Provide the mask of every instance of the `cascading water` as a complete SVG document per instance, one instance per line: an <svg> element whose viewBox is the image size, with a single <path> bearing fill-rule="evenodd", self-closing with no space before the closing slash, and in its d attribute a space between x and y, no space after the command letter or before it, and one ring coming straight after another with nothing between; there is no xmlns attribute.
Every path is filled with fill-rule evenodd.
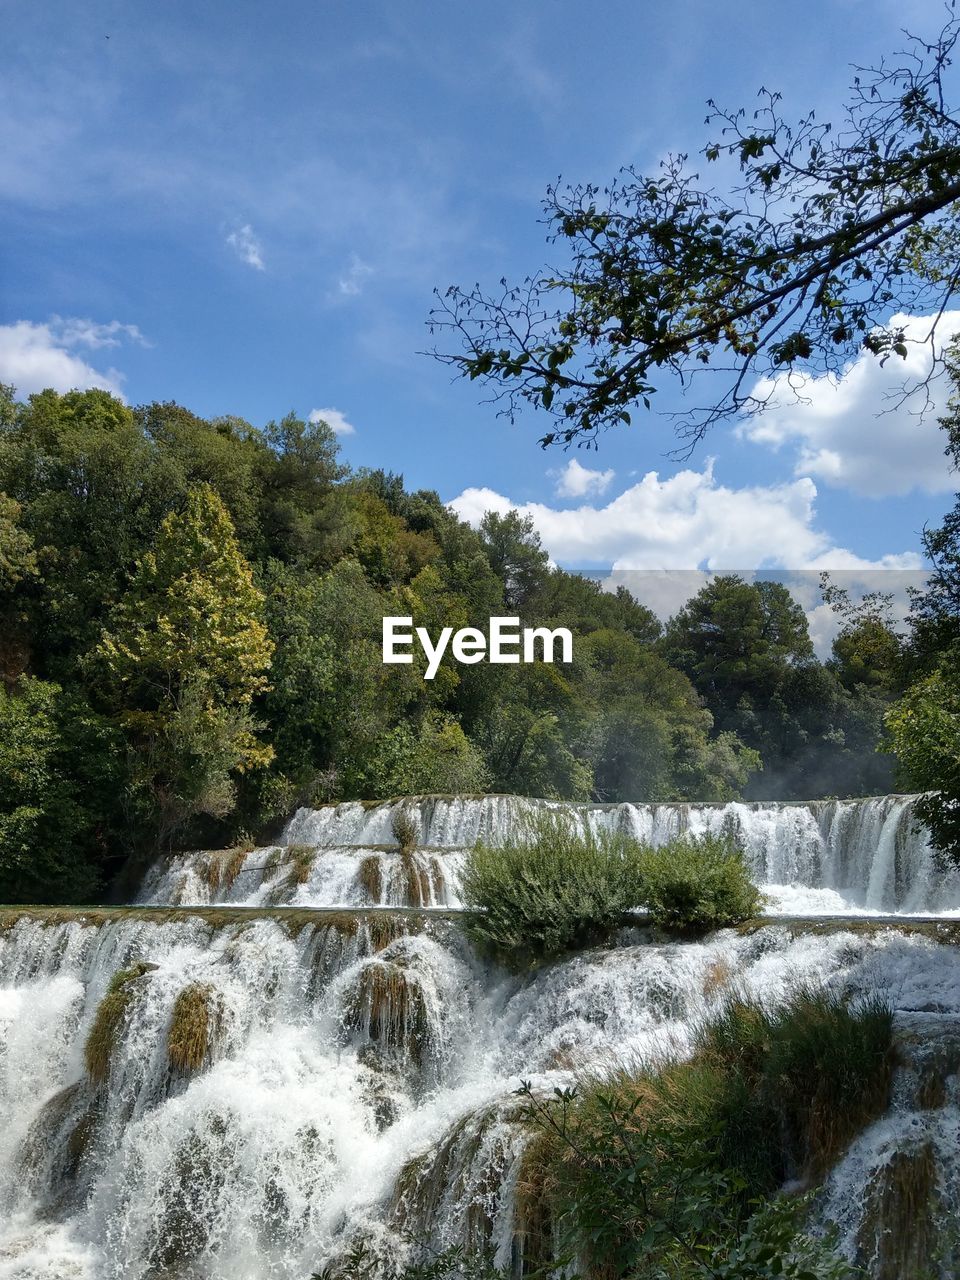
<svg viewBox="0 0 960 1280"><path fill-rule="evenodd" d="M828 1179L815 1212L838 1225L843 1247L878 1280L915 1275L934 1258L933 1275L954 1275L943 1221L960 1216L960 956L955 925L899 921L800 925L775 921L744 933L728 930L698 942L665 942L626 929L616 943L516 979L479 962L442 906L455 904L457 862L473 839L503 839L525 802L495 798L403 802L420 826L417 851L400 852L392 835L394 806L345 805L297 813L277 848L177 857L150 874L137 907L112 911L0 911L0 1280L268 1280L304 1280L359 1239L396 1260L416 1237L438 1245L488 1244L505 1268L516 1264L523 1224L516 1188L525 1135L514 1119L521 1079L547 1089L570 1084L581 1070L687 1051L696 1023L733 989L777 1004L799 984L826 984L856 996L876 991L895 1009L899 1058L892 1110L857 1139ZM763 882L794 887L785 907L829 901L835 910L957 911L955 883L941 876L905 797L798 805L571 807L581 823L619 824L656 843L677 831L736 827ZM895 1232L900 1220L916 1223L913 1257Z"/></svg>
<svg viewBox="0 0 960 1280"><path fill-rule="evenodd" d="M156 868L143 887L140 902L228 903L255 905L286 903L303 906L413 905L427 907L458 906L458 872L464 850L480 839L496 843L508 834L521 812L546 803L505 796L479 798L429 797L370 806L354 802L296 813L280 846L232 855L189 854ZM773 914L960 914L960 873L940 866L926 830L914 816L915 796L886 796L859 800L786 803L559 805L581 826L624 830L656 846L681 833L732 832L745 848L755 880L767 892ZM411 815L421 835L416 853L400 854L391 830L398 808Z"/></svg>

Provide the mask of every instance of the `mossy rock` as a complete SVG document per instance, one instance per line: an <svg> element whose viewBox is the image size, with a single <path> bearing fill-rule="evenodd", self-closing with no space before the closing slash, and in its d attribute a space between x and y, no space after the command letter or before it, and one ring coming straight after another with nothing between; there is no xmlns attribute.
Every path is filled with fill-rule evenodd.
<svg viewBox="0 0 960 1280"><path fill-rule="evenodd" d="M159 966L146 962L138 962L114 974L107 991L99 1005L84 1047L85 1063L89 1077L96 1084L102 1083L108 1078L113 1054L120 1037L123 1025L132 1002L136 997L136 983Z"/></svg>
<svg viewBox="0 0 960 1280"><path fill-rule="evenodd" d="M208 1061L222 1027L223 1013L222 998L210 984L192 983L180 992L174 1004L167 1039L168 1056L171 1067L182 1074L189 1075L199 1071Z"/></svg>
<svg viewBox="0 0 960 1280"><path fill-rule="evenodd" d="M858 1259L867 1269L872 1280L902 1280L906 1277L929 1277L957 1273L943 1270L943 1247L950 1248L950 1241L941 1241L939 1223L944 1215L937 1180L937 1153L931 1143L925 1143L912 1150L897 1151L875 1174L866 1191L866 1208L857 1239Z"/></svg>

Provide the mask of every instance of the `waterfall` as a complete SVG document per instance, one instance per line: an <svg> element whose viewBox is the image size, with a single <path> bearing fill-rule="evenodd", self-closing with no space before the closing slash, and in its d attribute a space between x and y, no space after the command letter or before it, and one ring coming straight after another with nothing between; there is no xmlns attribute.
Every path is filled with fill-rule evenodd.
<svg viewBox="0 0 960 1280"><path fill-rule="evenodd" d="M457 907L459 871L464 851L480 839L495 843L507 837L521 812L548 803L507 796L429 797L373 805L351 802L298 811L288 825L280 845L229 856L199 852L178 857L156 868L143 887L138 901L157 903L228 903L249 905ZM716 804L596 805L549 803L567 812L581 827L622 829L656 846L681 833L731 833L743 844L755 881L766 891L771 913L807 915L935 914L960 915L960 872L941 866L927 831L913 813L917 796L886 796L855 800L787 803L765 802ZM413 816L420 833L417 851L401 855L391 830L400 807Z"/></svg>
<svg viewBox="0 0 960 1280"><path fill-rule="evenodd" d="M865 1265L872 1280L909 1276L948 1239L942 1220L960 1217L960 928L947 920L778 921L693 941L662 941L640 928L624 929L613 944L515 977L478 959L445 906L456 905L456 866L473 839L503 840L527 801L492 797L404 801L420 827L417 850L400 852L391 832L395 805L346 804L297 813L277 847L184 855L152 870L134 907L117 909L0 909L0 1280L304 1280L359 1241L396 1262L420 1246L488 1245L500 1266L515 1269L524 1247L524 1208L517 1189L526 1136L516 1117L520 1082L548 1091L568 1086L582 1073L689 1053L699 1023L733 991L777 1005L799 986L827 986L856 997L878 992L895 1012L898 1064L892 1109L856 1139L829 1177L815 1205L816 1220L836 1224L844 1252ZM656 843L679 831L737 829L759 879L832 904L862 911L951 909L952 880L937 881L926 834L914 824L910 798L796 805L568 806L578 823L620 826ZM897 1237L896 1224L916 1222L918 1262ZM954 1275L949 1257L932 1273L942 1280Z"/></svg>

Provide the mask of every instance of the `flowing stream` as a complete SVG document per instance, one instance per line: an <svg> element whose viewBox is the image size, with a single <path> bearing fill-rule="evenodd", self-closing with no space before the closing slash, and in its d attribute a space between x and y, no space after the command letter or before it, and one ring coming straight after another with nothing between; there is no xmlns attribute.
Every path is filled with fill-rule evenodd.
<svg viewBox="0 0 960 1280"><path fill-rule="evenodd" d="M297 814L275 848L184 855L154 868L131 909L0 911L0 1277L96 1280L305 1280L357 1240L398 1259L414 1240L491 1245L500 1264L517 1270L523 1250L523 1213L516 1189L525 1136L513 1119L521 1080L548 1088L571 1083L582 1070L685 1052L697 1022L735 989L775 1004L799 984L825 984L856 996L877 991L894 1008L899 1060L890 1111L856 1140L829 1177L816 1206L819 1221L836 1223L842 1248L877 1280L954 1276L960 1205L960 924L960 884L939 869L908 797L782 805L569 807L581 823L622 826L656 843L681 830L736 829L780 917L746 931L725 930L698 942L659 942L638 923L612 945L515 978L474 957L452 917L463 850L478 838L502 839L529 800L428 798L403 803L420 831L417 853L402 856L392 837L394 806L347 804ZM210 1036L195 1062L175 1033L191 1000L204 1008ZM104 998L120 1007L106 1056L84 1053Z"/></svg>

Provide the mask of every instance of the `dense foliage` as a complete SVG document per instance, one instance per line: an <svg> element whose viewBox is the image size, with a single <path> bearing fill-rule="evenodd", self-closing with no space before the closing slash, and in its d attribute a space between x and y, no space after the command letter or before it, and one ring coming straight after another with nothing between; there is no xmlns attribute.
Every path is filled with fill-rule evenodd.
<svg viewBox="0 0 960 1280"><path fill-rule="evenodd" d="M679 932L699 933L737 923L761 913L764 899L751 880L743 853L731 839L712 835L698 837L676 839L656 849L644 850L639 863L640 902L659 926Z"/></svg>
<svg viewBox="0 0 960 1280"><path fill-rule="evenodd" d="M714 836L680 837L654 849L619 831L579 829L566 812L544 809L520 817L509 839L490 846L481 842L467 855L461 879L461 897L468 911L463 925L475 944L513 967L551 958L609 938L624 922L627 913L640 907L648 911L652 923L675 932L700 933L742 921L758 914L764 902L750 878L742 851L729 839Z"/></svg>
<svg viewBox="0 0 960 1280"><path fill-rule="evenodd" d="M592 1275L829 1277L855 1274L802 1229L806 1202L776 1198L785 1182L815 1187L855 1136L886 1108L890 1084L892 1019L889 1011L875 1001L853 1007L831 992L799 990L775 1011L751 1000L732 999L702 1027L690 1058L637 1072L629 1071L545 1098L525 1086L525 1116L535 1133L519 1188L527 1203L528 1248L534 1259L557 1252Z"/></svg>
<svg viewBox="0 0 960 1280"><path fill-rule="evenodd" d="M461 897L469 912L464 924L473 942L513 965L547 958L603 940L622 924L625 912L640 905L640 860L643 850L637 842L623 833L579 831L564 813L547 810L521 818L511 839L495 845L478 844L467 856L461 879Z"/></svg>
<svg viewBox="0 0 960 1280"><path fill-rule="evenodd" d="M924 546L933 568L925 590L914 596L910 636L899 663L906 688L902 698L886 713L887 747L896 753L904 785L926 793L917 806L921 817L928 824L941 851L960 864L960 494L939 527L925 530ZM960 345L954 344L946 356L955 393L940 424L947 434L946 453L953 471L960 469Z"/></svg>
<svg viewBox="0 0 960 1280"><path fill-rule="evenodd" d="M900 690L882 645L866 644L858 619L847 619L834 659L822 664L813 656L803 614L782 587L725 576L711 582L666 628L624 589L606 593L591 579L552 568L528 517L488 513L476 530L458 519L433 491L408 492L400 476L343 467L331 429L290 416L259 429L238 418L202 419L169 402L131 408L103 391L43 392L20 404L7 388L0 406L0 900L86 900L107 892L131 854L196 844L229 844L245 832L265 835L299 803L411 793L505 791L557 799L662 801L858 794L890 788L892 760L875 752L885 710ZM424 682L422 655L407 667L381 663L381 618L407 613L435 635L441 626L481 626L502 613L574 631L574 660L570 665L463 666L446 656L434 680ZM882 621L880 638L901 652L900 638Z"/></svg>

